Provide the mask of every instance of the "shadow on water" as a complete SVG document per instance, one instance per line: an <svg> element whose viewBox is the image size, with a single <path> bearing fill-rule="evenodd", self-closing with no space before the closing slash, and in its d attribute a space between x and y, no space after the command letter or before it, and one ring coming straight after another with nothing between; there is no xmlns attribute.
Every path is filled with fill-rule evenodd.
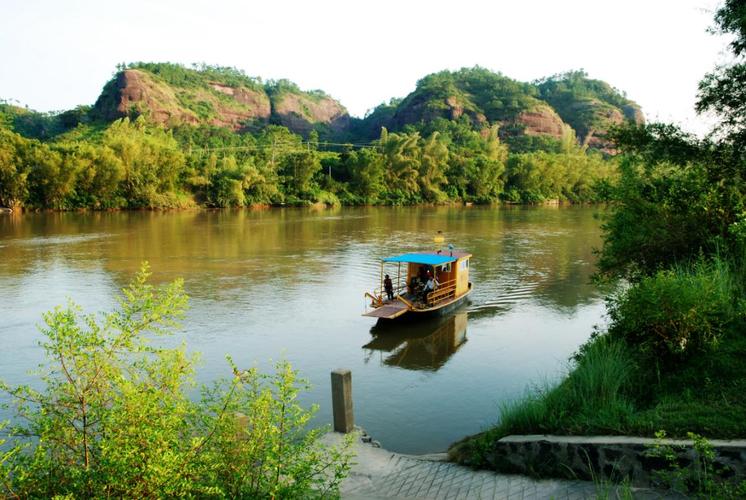
<svg viewBox="0 0 746 500"><path fill-rule="evenodd" d="M392 322L381 320L371 328L372 340L362 347L366 352L365 362L368 363L378 355L381 364L411 370L438 371L467 341L466 334L468 313L463 311L449 316L420 321Z"/></svg>

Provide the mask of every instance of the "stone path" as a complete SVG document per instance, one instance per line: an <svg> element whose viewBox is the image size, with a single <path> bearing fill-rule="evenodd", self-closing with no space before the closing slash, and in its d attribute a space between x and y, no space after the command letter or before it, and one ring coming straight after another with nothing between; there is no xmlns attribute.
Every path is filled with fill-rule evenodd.
<svg viewBox="0 0 746 500"><path fill-rule="evenodd" d="M357 440L355 444L356 463L341 487L342 499L473 499L566 499L625 498L630 491L617 491L615 487L604 488L591 482L558 480L535 480L524 476L500 474L489 471L478 471L451 463L445 462L445 454L440 454L416 457L394 453ZM634 498L661 498L660 494L646 490L633 490ZM342 434L330 433L323 439L329 444L340 442Z"/></svg>

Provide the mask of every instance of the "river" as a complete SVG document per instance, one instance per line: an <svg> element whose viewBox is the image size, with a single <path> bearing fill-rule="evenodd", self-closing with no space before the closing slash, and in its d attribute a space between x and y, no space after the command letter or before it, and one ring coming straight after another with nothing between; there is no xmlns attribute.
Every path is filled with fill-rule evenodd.
<svg viewBox="0 0 746 500"><path fill-rule="evenodd" d="M183 277L191 306L182 328L172 341L202 354L197 378L204 382L231 375L224 355L230 354L239 366L270 370L271 360L288 359L314 387L302 396L303 404L319 404L318 424L330 423L330 371L339 367L352 369L355 420L387 449L405 453L443 452L449 444L498 421L500 404L523 395L530 386L554 382L568 369L568 357L589 337L594 325L604 322L603 293L589 282L594 269L593 248L600 246L599 208L587 207L384 207L378 208L292 209L152 212L57 213L0 215L0 378L12 385L36 380L28 373L42 361L38 328L42 313L71 298L90 312L114 307L117 293L147 259L158 283ZM468 304L443 320L392 328L377 327L374 319L363 317L363 293L377 286L380 257L433 247L432 238L441 229L447 242L473 253L471 273L474 289ZM0 410L0 421L10 415Z"/></svg>

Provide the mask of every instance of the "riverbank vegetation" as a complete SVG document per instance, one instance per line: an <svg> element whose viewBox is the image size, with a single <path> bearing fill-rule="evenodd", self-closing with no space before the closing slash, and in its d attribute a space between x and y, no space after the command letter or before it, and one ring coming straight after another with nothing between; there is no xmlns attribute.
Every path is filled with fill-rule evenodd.
<svg viewBox="0 0 746 500"><path fill-rule="evenodd" d="M510 154L497 135L497 127L480 131L465 122L441 120L428 126L426 133L414 129L395 133L383 129L378 140L363 146L322 143L313 132L307 141L282 126L269 125L259 132L235 133L225 128L184 125L171 130L149 124L144 118L122 118L110 124L82 124L48 141L25 137L11 129L7 111L4 124L0 119L0 207L67 210L73 209L176 208L195 206L236 207L255 205L302 205L316 203L354 205L465 202L487 203L501 200L520 203L537 203L549 200L588 202L603 200L617 174L615 161L568 142L562 150Z"/></svg>
<svg viewBox="0 0 746 500"><path fill-rule="evenodd" d="M237 207L257 205L366 204L391 205L457 203L540 203L549 201L588 202L605 201L619 173L607 135L610 125L628 120L643 123L639 106L605 82L590 79L582 70L565 73L525 84L480 67L434 73L419 80L413 93L375 108L363 118L350 117L342 105L321 91L304 91L286 80L263 82L232 67L138 62L119 66L94 105L56 113L41 113L0 101L0 207L61 210L205 207Z"/></svg>
<svg viewBox="0 0 746 500"><path fill-rule="evenodd" d="M723 122L714 135L703 140L692 137L673 126L659 124L618 129L614 137L621 152L619 182L612 188L612 212L603 224L604 242L599 261L598 279L616 281L619 289L607 299L609 328L597 332L577 351L567 377L556 385L534 388L526 398L503 408L498 426L453 446L452 455L465 463L484 465L484 454L495 440L509 434L625 434L651 436L663 429L671 436L685 438L690 431L709 438L743 438L746 434L746 334L746 127L743 120L746 99L730 90L741 85L746 53L745 11L739 2L726 1L715 17L720 29L736 36L732 46L736 62L705 77L700 86L699 110L720 113Z"/></svg>
<svg viewBox="0 0 746 500"><path fill-rule="evenodd" d="M241 370L229 359L226 366L232 376L201 389L201 397L193 398L196 358L182 347L166 347L163 338L173 332L188 303L180 281L159 288L149 284L145 267L124 291L117 310L99 316L84 314L72 303L44 315L46 365L40 366L41 383L18 387L0 386L12 396L11 405L17 417L12 425L1 430L9 437L0 439L0 494L5 498L154 498L177 497L224 498L306 498L334 496L350 465L349 442L340 448L326 447L319 442L320 431L306 428L315 410L301 407L296 398L306 384L286 362L277 363L274 375L262 375L254 369Z"/></svg>

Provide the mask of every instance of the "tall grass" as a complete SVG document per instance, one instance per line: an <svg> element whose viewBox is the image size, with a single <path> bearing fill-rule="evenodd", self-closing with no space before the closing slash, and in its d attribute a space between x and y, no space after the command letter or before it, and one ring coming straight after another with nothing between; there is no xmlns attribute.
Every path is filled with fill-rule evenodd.
<svg viewBox="0 0 746 500"><path fill-rule="evenodd" d="M492 439L511 434L554 433L565 434L595 432L621 432L624 423L632 416L634 409L627 387L632 384L636 371L635 363L628 349L622 342L613 340L604 335L594 339L587 344L568 377L559 384L535 389L525 399L502 405L501 420L497 427L490 432Z"/></svg>
<svg viewBox="0 0 746 500"><path fill-rule="evenodd" d="M645 385L666 383L650 379L650 360L645 354L654 354L656 364L662 356L694 355L698 352L717 347L726 327L738 314L746 270L734 261L716 257L712 259L661 271L642 280L609 300L611 321L610 332L595 337L582 347L567 377L561 383L534 388L524 399L502 405L500 424L483 435L490 440L513 434L555 433L559 434L604 433L625 433L634 422L636 404L645 392Z"/></svg>
<svg viewBox="0 0 746 500"><path fill-rule="evenodd" d="M649 435L660 429L667 429L682 437L691 431L717 437L741 436L746 428L742 417L746 408L746 365L742 364L746 351L746 252L743 256L718 256L672 267L642 278L608 299L610 323L608 332L595 336L580 349L566 378L557 384L536 387L522 399L502 406L500 422L490 430L456 444L451 450L454 459L473 465L493 467L485 462L495 440L511 434L626 434Z"/></svg>

